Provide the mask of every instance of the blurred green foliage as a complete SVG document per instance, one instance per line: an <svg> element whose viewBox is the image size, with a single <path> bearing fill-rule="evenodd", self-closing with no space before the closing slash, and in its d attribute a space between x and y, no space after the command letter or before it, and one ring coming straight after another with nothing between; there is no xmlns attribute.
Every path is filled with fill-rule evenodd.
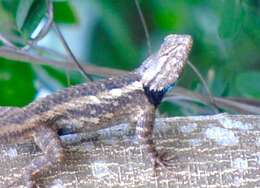
<svg viewBox="0 0 260 188"><path fill-rule="evenodd" d="M5 105L22 106L26 103L28 103L33 100L34 95L37 91L34 85L35 78L35 74L30 65L18 62L7 60L0 58L0 85L1 91L0 101L1 105Z"/></svg>
<svg viewBox="0 0 260 188"><path fill-rule="evenodd" d="M260 60L260 0L225 0L221 1L213 0L140 0L140 4L147 22L152 44L153 50L157 49L164 36L171 33L190 34L194 39L194 45L190 60L199 70L208 83L213 95L220 96L238 96L259 99L260 95ZM91 63L102 66L131 70L138 66L147 55L147 48L142 25L135 4L133 0L88 0L89 4L98 16L93 25L90 41L81 41L91 48L87 58ZM0 0L0 32L8 39L21 46L26 43L46 12L45 0ZM38 73L27 64L16 63L8 60L0 59L0 105L26 105L33 99L37 92L34 82L37 78ZM77 14L77 9L72 2L62 1L54 1L54 20L58 23L68 24L72 27L82 23ZM192 70L186 67L183 77L180 82L181 86L204 93L203 87ZM65 86L67 82L64 71L48 67L48 74ZM171 108L169 104L165 103L166 108Z"/></svg>

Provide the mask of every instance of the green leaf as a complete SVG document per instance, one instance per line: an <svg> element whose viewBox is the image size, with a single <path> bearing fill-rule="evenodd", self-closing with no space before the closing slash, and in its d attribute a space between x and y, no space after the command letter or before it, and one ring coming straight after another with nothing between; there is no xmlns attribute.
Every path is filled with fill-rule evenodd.
<svg viewBox="0 0 260 188"><path fill-rule="evenodd" d="M34 85L33 81L35 77L34 73L31 67L31 65L13 61L8 60L1 58L0 59L0 86L1 90L0 101L0 106L23 106L27 104L33 100L35 96L36 92L36 89Z"/></svg>
<svg viewBox="0 0 260 188"><path fill-rule="evenodd" d="M1 10L2 8L3 10L4 11L9 14L10 18L11 19L15 20L16 13L19 1L20 0L1 0L0 3Z"/></svg>
<svg viewBox="0 0 260 188"><path fill-rule="evenodd" d="M18 46L22 46L26 44L27 41L38 25L44 16L47 10L46 4L45 0L0 0L0 32L8 39Z"/></svg>
<svg viewBox="0 0 260 188"><path fill-rule="evenodd" d="M21 30L26 20L26 18L32 5L34 1L35 0L27 0L25 1L19 1L16 13L16 23L19 30Z"/></svg>
<svg viewBox="0 0 260 188"><path fill-rule="evenodd" d="M236 85L237 89L243 96L248 97L260 98L260 83L259 85L260 77L260 71L252 71L248 72L241 73L237 76L236 81Z"/></svg>
<svg viewBox="0 0 260 188"><path fill-rule="evenodd" d="M17 0L1 0L0 3L0 33L8 39L10 40L13 38L19 37L20 35L20 34L17 30L17 26L15 18L18 2Z"/></svg>
<svg viewBox="0 0 260 188"><path fill-rule="evenodd" d="M221 67L219 65L215 65L220 67L216 67L215 66L215 71L214 75L215 75L214 79L213 79L211 84L210 87L211 92L216 96L226 96L230 89L231 89L229 84L231 81L229 80L233 78L232 75L233 74L232 72L228 74L225 70L227 69L227 66L224 65L224 62L223 65ZM202 87L204 87L203 84Z"/></svg>
<svg viewBox="0 0 260 188"><path fill-rule="evenodd" d="M239 31L241 27L243 18L243 10L241 4L241 2L236 0L225 0L223 4L222 14L220 20L220 24L218 28L219 36L222 38L226 38L226 39L230 38L234 38L235 36Z"/></svg>
<svg viewBox="0 0 260 188"><path fill-rule="evenodd" d="M50 76L56 80L61 84L64 86L67 86L68 84L68 78L71 85L74 85L83 82L82 77L79 72L80 71L75 71L75 73L74 75L72 71L64 70L66 71L58 69L45 65L44 64L43 68L48 74ZM80 75L81 77L81 79L77 76L75 75Z"/></svg>
<svg viewBox="0 0 260 188"><path fill-rule="evenodd" d="M23 25L21 29L24 39L29 39L31 35L36 28L37 27L44 16L47 10L47 8L45 0L36 0L31 6Z"/></svg>
<svg viewBox="0 0 260 188"><path fill-rule="evenodd" d="M179 106L169 101L163 101L159 106L159 110L161 115L162 114L166 116L180 116L182 115L181 110Z"/></svg>
<svg viewBox="0 0 260 188"><path fill-rule="evenodd" d="M53 3L54 13L54 21L58 23L74 24L79 22L78 18L75 11L74 10L70 3L66 1L61 1L63 2L58 1Z"/></svg>
<svg viewBox="0 0 260 188"><path fill-rule="evenodd" d="M107 59L113 59L110 64L118 68L127 67L133 67L134 63L137 63L137 57L138 53L136 45L131 37L131 31L129 27L126 23L124 14L126 13L125 8L127 11L130 7L126 7L124 2L120 1L112 1L116 3L104 0L99 1L91 1L99 10L102 14L100 18L101 19L97 26L101 28L99 28L93 32L93 45L92 48L94 49L95 45L99 46L102 51L102 55L107 55L107 57L101 56L98 50L96 51L99 53L92 54L90 59L94 62L106 62L107 67ZM105 45L108 49L103 49ZM110 52L111 49L114 52ZM117 63L120 62L120 64ZM94 43L99 43L95 44Z"/></svg>

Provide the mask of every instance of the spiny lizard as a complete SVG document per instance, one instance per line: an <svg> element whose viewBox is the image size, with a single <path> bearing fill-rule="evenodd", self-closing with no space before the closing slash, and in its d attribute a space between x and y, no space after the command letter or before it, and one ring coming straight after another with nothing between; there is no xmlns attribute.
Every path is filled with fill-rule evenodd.
<svg viewBox="0 0 260 188"><path fill-rule="evenodd" d="M34 187L36 184L36 176L56 163L62 163L64 160L64 150L57 132L61 129L68 129L74 132L92 131L108 127L117 123L126 122L131 122L136 123L136 133L141 143L154 165L166 166L168 162L163 155L157 152L152 138L153 126L155 118L155 111L167 91L172 88L179 77L187 60L192 44L192 38L188 35L168 35L165 39L158 52L147 58L141 66L132 72L119 77L114 77L99 81L73 86L50 95L44 98L37 100L22 108L0 108L0 141L2 144L12 142L22 142L31 138L42 151L43 155L34 159L24 170L22 175L24 184L28 187Z"/></svg>

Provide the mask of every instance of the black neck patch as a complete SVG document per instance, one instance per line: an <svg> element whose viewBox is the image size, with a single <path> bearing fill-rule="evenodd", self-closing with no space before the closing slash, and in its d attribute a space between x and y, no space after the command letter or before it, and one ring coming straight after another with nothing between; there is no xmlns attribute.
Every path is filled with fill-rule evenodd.
<svg viewBox="0 0 260 188"><path fill-rule="evenodd" d="M157 107L160 103L166 92L165 90L156 91L152 90L150 90L150 88L145 86L144 89L145 93L148 98L149 102Z"/></svg>

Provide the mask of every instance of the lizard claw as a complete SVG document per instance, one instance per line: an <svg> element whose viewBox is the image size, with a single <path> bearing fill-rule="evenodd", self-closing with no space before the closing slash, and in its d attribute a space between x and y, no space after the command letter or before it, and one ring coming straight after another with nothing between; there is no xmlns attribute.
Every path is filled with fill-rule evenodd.
<svg viewBox="0 0 260 188"><path fill-rule="evenodd" d="M154 168L158 168L156 167L160 166L164 168L168 171L170 172L169 168L173 166L172 164L172 160L176 157L170 156L172 157L167 157L167 152L163 152L163 153L157 155L153 163L154 163Z"/></svg>

